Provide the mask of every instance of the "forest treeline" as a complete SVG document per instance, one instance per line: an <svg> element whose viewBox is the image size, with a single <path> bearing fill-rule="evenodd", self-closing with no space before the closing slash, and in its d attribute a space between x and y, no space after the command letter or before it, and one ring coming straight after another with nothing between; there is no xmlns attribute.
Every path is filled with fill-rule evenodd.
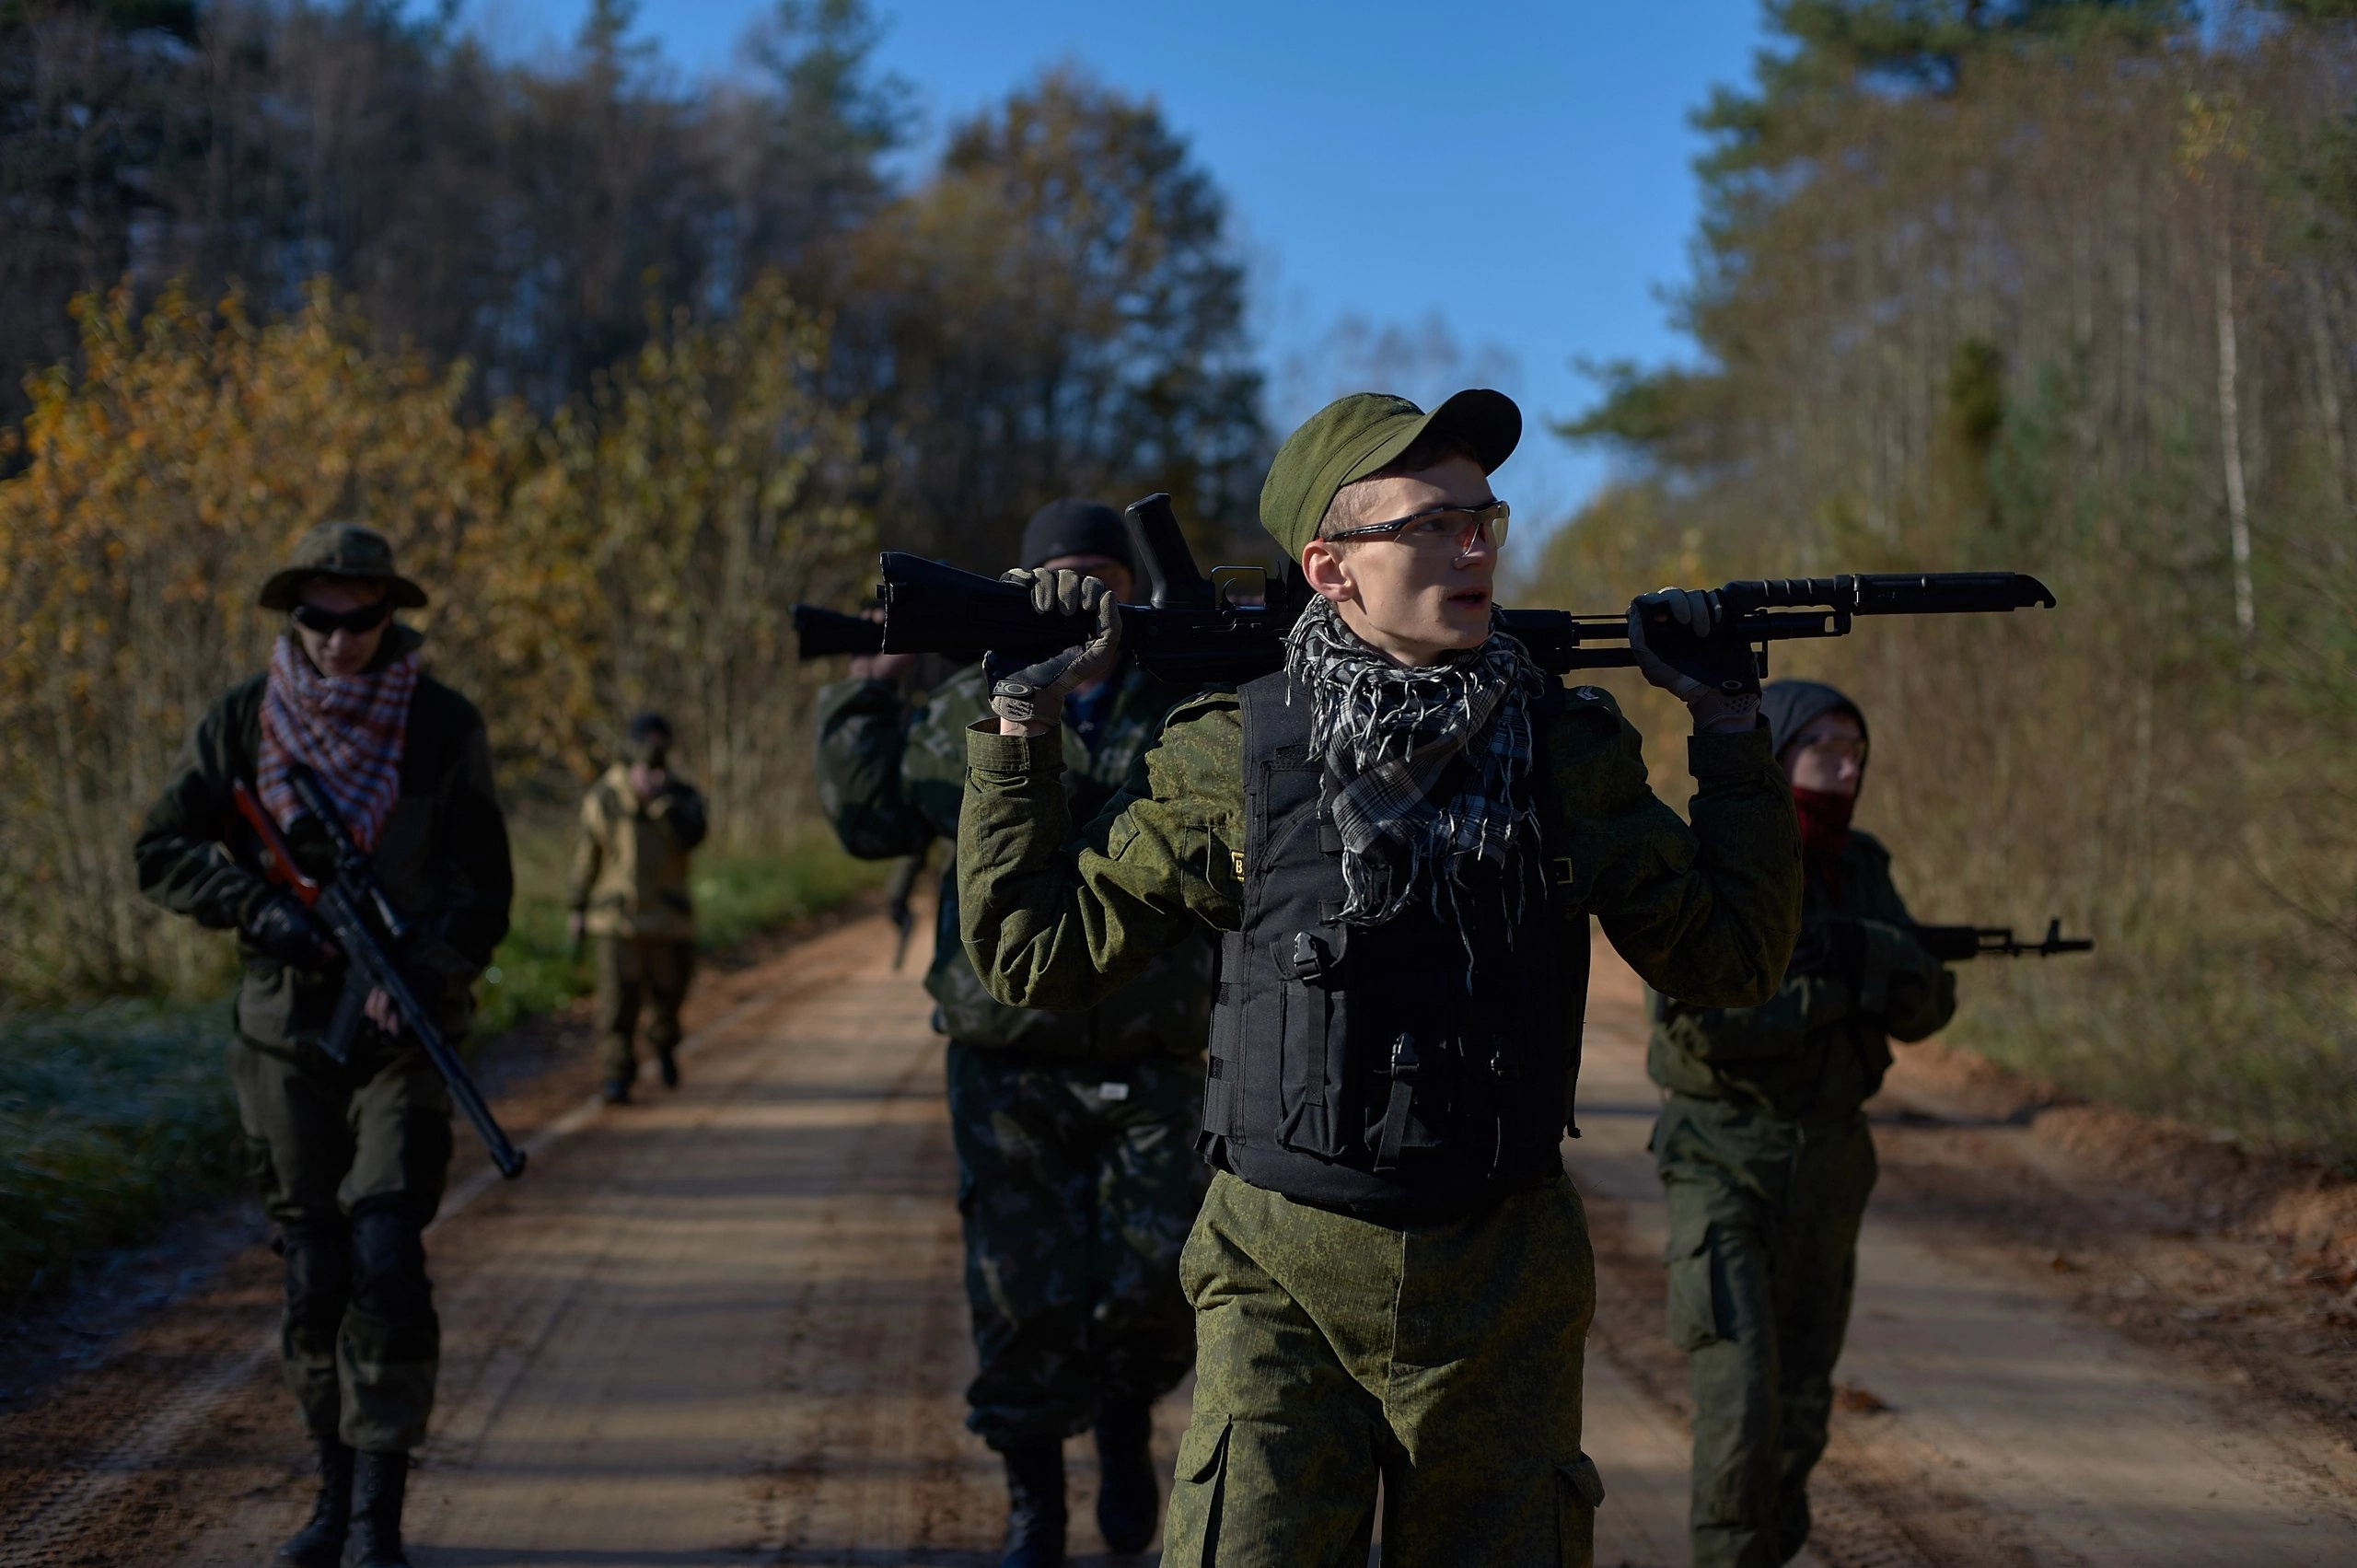
<svg viewBox="0 0 2357 1568"><path fill-rule="evenodd" d="M262 652L250 587L303 525L342 512L384 526L440 596L425 621L438 668L484 702L515 796L561 800L642 703L675 709L726 832L759 842L805 820L807 685L785 654L784 604L855 596L878 540L995 567L1029 509L1055 494L1173 491L1206 531L1248 529L1268 440L1218 190L1151 105L1057 70L956 128L912 170L910 93L874 66L877 21L858 0L782 0L727 83L680 84L607 0L561 58L495 59L444 17L377 3L0 0L0 365L39 371L0 397L0 992L15 999L197 985L219 957L151 918L130 889L123 840L198 707ZM1654 583L1852 570L2013 567L2047 578L2059 612L1869 625L1839 645L1780 647L1780 670L1828 675L1858 695L1875 736L1863 822L1887 833L1919 917L2091 929L2095 958L1977 967L1957 1036L2059 1083L2278 1146L2357 1152L2357 51L2350 0L2201 7L2159 0L1768 0L1770 44L1752 78L1709 103L1695 272L1677 298L1700 354L1678 366L1598 365L1599 398L1562 432L1620 453L1620 478L1555 537L1526 598L1580 610ZM1666 792L1682 795L1666 714L1647 721Z"/></svg>
<svg viewBox="0 0 2357 1568"><path fill-rule="evenodd" d="M2057 613L1868 624L1841 644L1779 648L1782 672L1822 674L1858 696L1875 741L1860 821L1887 834L1918 918L2039 925L2052 913L2099 939L2093 962L1982 964L1968 974L1956 1037L2062 1084L2276 1145L2357 1152L2357 6L2318 1L2262 10L2142 4L1786 0L1768 7L1775 38L1754 80L1709 104L1697 266L1678 302L1702 357L1685 366L1598 366L1602 395L1564 433L1620 449L1624 473L1553 544L1540 597L1577 604L1582 586L1893 569L2013 568L2039 574L2061 598Z"/></svg>
<svg viewBox="0 0 2357 1568"><path fill-rule="evenodd" d="M877 539L996 570L1032 508L1059 494L1170 492L1210 534L1249 524L1266 445L1220 192L1152 105L1057 69L947 133L926 168L893 177L915 133L904 87L872 65L877 25L859 0L784 0L746 40L747 70L725 82L681 85L634 31L628 4L598 0L572 47L554 59L499 61L447 18L389 4L0 0L0 999L204 988L222 956L137 900L125 845L186 727L229 681L260 665L273 628L250 596L295 536L323 517L356 516L387 531L436 601L418 620L436 669L482 703L511 799L566 803L639 706L669 710L725 844L779 842L807 826L807 693L784 617L798 598L851 604L866 590Z"/></svg>

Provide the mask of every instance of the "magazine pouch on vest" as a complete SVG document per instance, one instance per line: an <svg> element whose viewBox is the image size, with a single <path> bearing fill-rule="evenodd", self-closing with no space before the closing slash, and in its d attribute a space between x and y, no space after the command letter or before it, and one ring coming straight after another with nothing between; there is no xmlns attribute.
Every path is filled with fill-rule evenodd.
<svg viewBox="0 0 2357 1568"><path fill-rule="evenodd" d="M1242 927L1223 936L1221 979L1212 1028L1202 1145L1207 1160L1255 1185L1308 1202L1391 1219L1461 1214L1500 1192L1560 1177L1559 1143L1570 1122L1587 963L1586 921L1559 909L1556 878L1512 921L1501 888L1475 883L1459 890L1466 930L1419 898L1380 925L1344 925L1340 833L1323 809L1321 767L1309 754L1309 699L1279 672L1241 687L1246 806ZM1552 686L1534 717L1541 732L1559 699ZM1553 797L1543 778L1533 783L1550 811Z"/></svg>

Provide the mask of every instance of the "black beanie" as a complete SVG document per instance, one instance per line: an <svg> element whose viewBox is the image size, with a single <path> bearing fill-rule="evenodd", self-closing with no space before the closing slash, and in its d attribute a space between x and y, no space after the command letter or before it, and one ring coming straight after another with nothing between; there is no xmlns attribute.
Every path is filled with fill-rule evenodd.
<svg viewBox="0 0 2357 1568"><path fill-rule="evenodd" d="M1093 556L1109 559L1134 570L1129 534L1120 515L1102 503L1069 497L1048 504L1034 514L1024 531L1018 565L1034 570L1048 561L1065 556Z"/></svg>

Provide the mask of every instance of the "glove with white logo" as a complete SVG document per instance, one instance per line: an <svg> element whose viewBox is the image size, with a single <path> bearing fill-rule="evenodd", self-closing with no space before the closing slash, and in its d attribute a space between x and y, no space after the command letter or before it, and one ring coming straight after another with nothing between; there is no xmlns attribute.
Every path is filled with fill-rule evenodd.
<svg viewBox="0 0 2357 1568"><path fill-rule="evenodd" d="M1028 587L1034 610L1042 615L1094 618L1097 629L1088 641L1027 666L1004 668L994 653L985 658L985 677L990 682L991 706L1000 718L1013 723L1054 726L1062 722L1064 697L1109 673L1119 655L1121 631L1119 605L1110 589L1099 580L1068 569L1036 571L1018 569L1004 574L1002 580Z"/></svg>

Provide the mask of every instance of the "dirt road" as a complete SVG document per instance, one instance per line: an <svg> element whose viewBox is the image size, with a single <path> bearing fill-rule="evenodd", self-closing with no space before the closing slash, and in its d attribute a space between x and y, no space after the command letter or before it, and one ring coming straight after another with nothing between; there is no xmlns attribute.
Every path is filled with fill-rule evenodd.
<svg viewBox="0 0 2357 1568"><path fill-rule="evenodd" d="M447 1332L443 1397L413 1489L412 1534L421 1565L987 1564L1003 1505L993 1459L958 1424L969 1365L938 1046L914 979L885 970L890 941L872 920L814 937L708 998L682 1092L620 1111L584 1107L540 1118L532 1173L516 1186L462 1182L431 1243ZM2061 1289L2003 1245L1898 1202L1869 1222L1845 1410L1822 1487L1820 1563L2293 1564L2357 1562L2357 1468L2342 1440L2076 1315ZM0 1568L24 1563L256 1563L301 1515L297 1448L268 1363L269 1272L249 1258L213 1294L173 1311L220 1327L116 1358L114 1396L62 1389L49 1410L0 1418ZM1682 1375L1659 1331L1659 1199L1643 1147L1654 1099L1642 1076L1633 981L1606 964L1593 1007L1583 1138L1570 1155L1596 1221L1603 1297L1590 1371L1587 1445L1608 1476L1599 1563L1684 1564ZM1073 1445L1077 1561L1105 1561L1088 1521L1092 1462ZM1172 1400L1158 1434L1166 1467L1185 1409ZM54 1434L46 1469L24 1433L44 1417Z"/></svg>

